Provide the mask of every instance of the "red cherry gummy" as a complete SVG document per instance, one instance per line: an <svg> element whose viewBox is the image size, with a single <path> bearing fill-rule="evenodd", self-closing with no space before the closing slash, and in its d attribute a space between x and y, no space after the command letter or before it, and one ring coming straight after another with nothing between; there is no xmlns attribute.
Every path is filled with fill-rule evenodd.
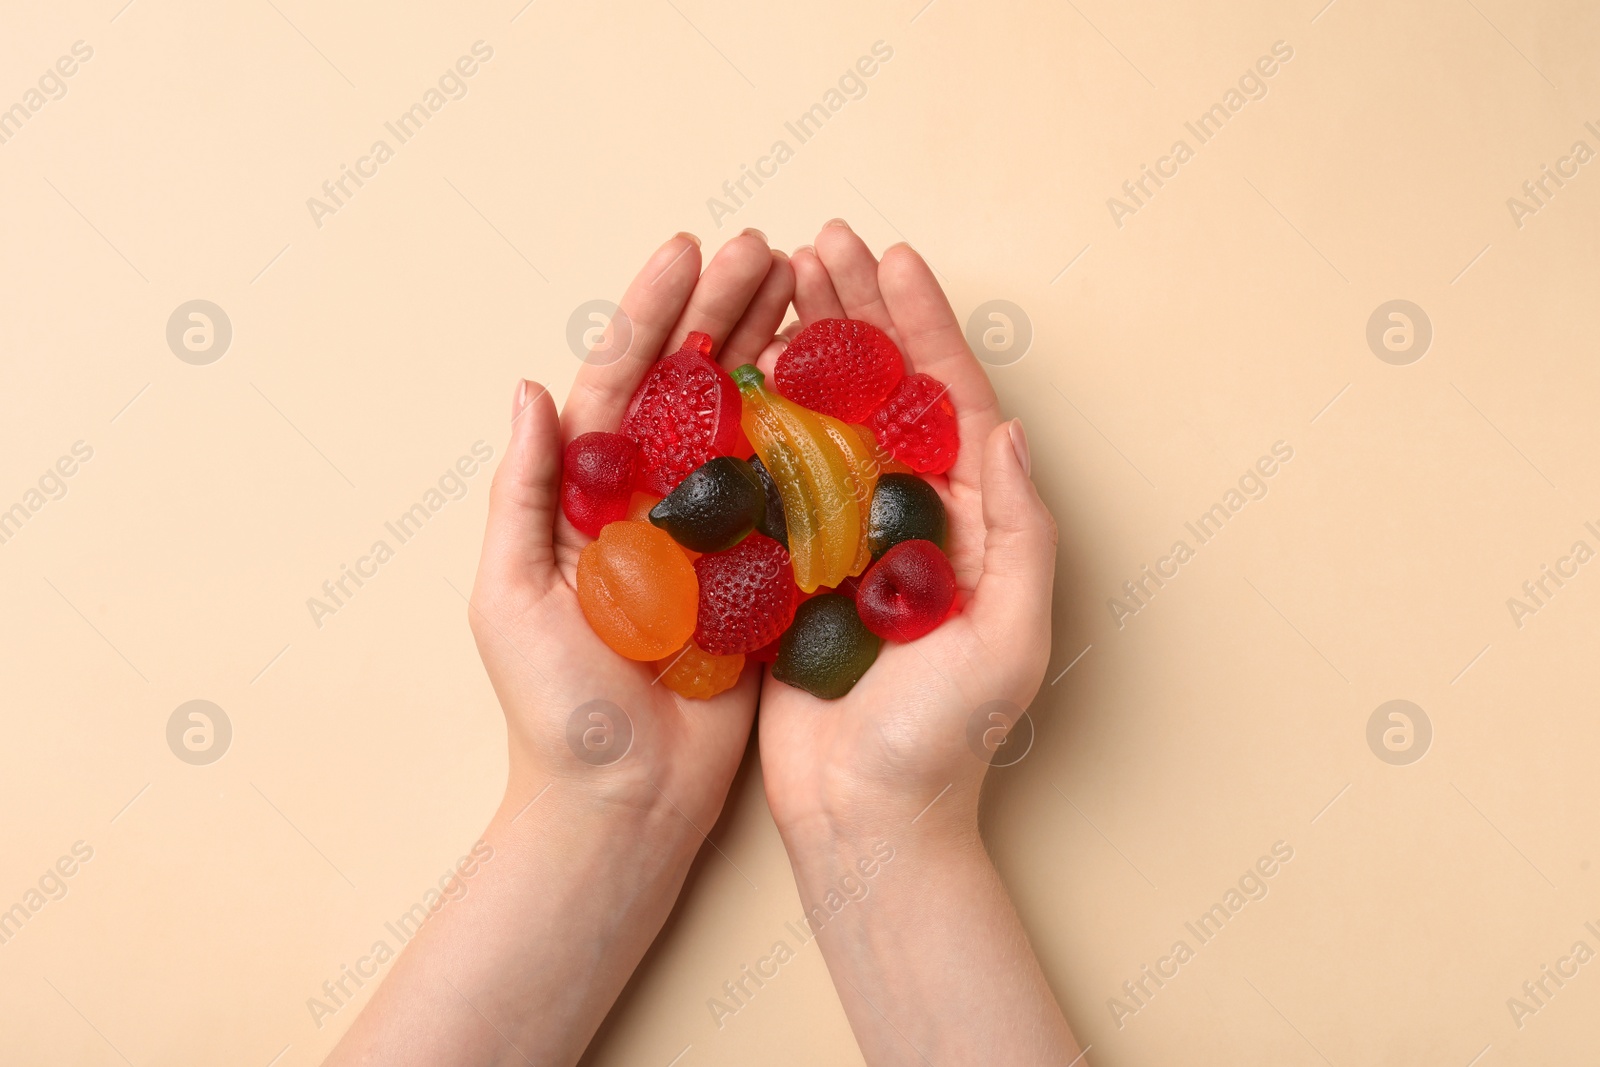
<svg viewBox="0 0 1600 1067"><path fill-rule="evenodd" d="M932 631L947 617L955 598L956 581L952 565L936 544L925 540L908 540L891 547L862 577L856 600L857 612L867 629L881 638L903 642L912 641Z"/></svg>
<svg viewBox="0 0 1600 1067"><path fill-rule="evenodd" d="M621 433L638 444L640 455L636 487L665 498L685 476L712 457L737 453L741 439L741 397L729 374L710 358L712 339L699 331L691 332L678 352L656 361L635 392L622 424Z"/></svg>
<svg viewBox="0 0 1600 1067"><path fill-rule="evenodd" d="M580 435L567 445L564 456L561 489L561 504L564 513L576 528L592 537L598 537L603 526L627 517L638 450L633 440L619 434L604 432L591 432Z"/></svg>
<svg viewBox="0 0 1600 1067"><path fill-rule="evenodd" d="M914 373L903 378L881 406L865 420L877 439L895 457L919 473L943 473L953 465L959 448L958 424L954 408L949 398L947 386L926 374Z"/></svg>
<svg viewBox="0 0 1600 1067"><path fill-rule="evenodd" d="M863 321L848 319L823 319L804 327L777 358L774 375L777 392L790 400L848 423L861 422L889 396L904 376L904 360L895 344L880 328Z"/></svg>
<svg viewBox="0 0 1600 1067"><path fill-rule="evenodd" d="M704 554L693 562L699 585L698 617L693 642L712 656L754 652L778 638L793 620L796 606L796 588L788 552L777 542L754 531L734 547L722 552Z"/></svg>

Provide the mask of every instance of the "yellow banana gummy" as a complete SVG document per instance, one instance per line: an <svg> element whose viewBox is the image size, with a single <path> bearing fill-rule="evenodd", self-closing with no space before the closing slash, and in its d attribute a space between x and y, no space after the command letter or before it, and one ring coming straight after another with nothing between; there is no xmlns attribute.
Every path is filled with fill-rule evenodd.
<svg viewBox="0 0 1600 1067"><path fill-rule="evenodd" d="M876 485L878 470L872 451L854 427L824 413L816 412L816 416L831 440L838 446L849 471L847 487L856 499L858 512L861 517L859 539L855 558L848 572L848 576L859 576L873 560L867 537L871 498Z"/></svg>
<svg viewBox="0 0 1600 1067"><path fill-rule="evenodd" d="M764 388L764 375L753 365L744 365L731 372L743 398L741 422L746 435L776 485L783 503L788 530L789 551L797 585L808 594L822 586L835 587L847 576L860 573L857 563L864 540L862 505L852 484L852 469L843 449L817 414Z"/></svg>

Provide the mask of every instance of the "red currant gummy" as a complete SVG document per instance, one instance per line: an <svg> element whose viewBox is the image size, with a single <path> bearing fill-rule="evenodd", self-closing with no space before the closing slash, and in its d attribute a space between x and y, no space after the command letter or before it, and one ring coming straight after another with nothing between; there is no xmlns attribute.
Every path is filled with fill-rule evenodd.
<svg viewBox="0 0 1600 1067"><path fill-rule="evenodd" d="M633 441L619 434L603 432L591 432L579 436L569 443L564 454L561 490L561 503L564 514L578 530L597 538L604 525L626 518L631 497L638 449Z"/></svg>

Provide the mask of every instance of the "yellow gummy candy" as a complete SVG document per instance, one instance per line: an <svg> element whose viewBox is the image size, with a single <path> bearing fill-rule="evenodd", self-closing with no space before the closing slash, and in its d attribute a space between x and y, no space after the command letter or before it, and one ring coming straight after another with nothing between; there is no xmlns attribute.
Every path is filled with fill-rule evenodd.
<svg viewBox="0 0 1600 1067"><path fill-rule="evenodd" d="M821 423L829 437L839 448L849 472L847 486L853 493L861 519L856 555L848 572L849 576L860 576L871 562L871 552L868 540L867 518L870 514L870 503L879 472L872 451L854 427L828 415L819 412L814 414Z"/></svg>
<svg viewBox="0 0 1600 1067"><path fill-rule="evenodd" d="M742 426L749 441L778 488L788 529L789 549L797 586L808 593L822 586L836 587L845 577L861 572L856 567L863 539L863 514L858 492L852 488L852 469L842 448L822 421L824 417L765 389L761 372L748 364L732 373L742 395Z"/></svg>

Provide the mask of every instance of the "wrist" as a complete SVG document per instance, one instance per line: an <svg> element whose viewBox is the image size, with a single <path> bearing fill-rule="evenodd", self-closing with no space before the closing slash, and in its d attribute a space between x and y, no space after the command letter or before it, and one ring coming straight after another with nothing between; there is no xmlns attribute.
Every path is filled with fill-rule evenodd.
<svg viewBox="0 0 1600 1067"><path fill-rule="evenodd" d="M567 852L588 862L667 867L687 866L703 842L703 836L645 775L614 773L611 767L559 768L559 774L544 765L518 764L514 757L505 792L490 829L510 842L556 838Z"/></svg>
<svg viewBox="0 0 1600 1067"><path fill-rule="evenodd" d="M984 854L977 819L978 783L949 783L946 788L925 790L926 796L910 793L891 795L854 790L814 796L805 802L774 805L774 818L796 872L837 872L886 847L899 852L914 842L916 852L931 857Z"/></svg>

